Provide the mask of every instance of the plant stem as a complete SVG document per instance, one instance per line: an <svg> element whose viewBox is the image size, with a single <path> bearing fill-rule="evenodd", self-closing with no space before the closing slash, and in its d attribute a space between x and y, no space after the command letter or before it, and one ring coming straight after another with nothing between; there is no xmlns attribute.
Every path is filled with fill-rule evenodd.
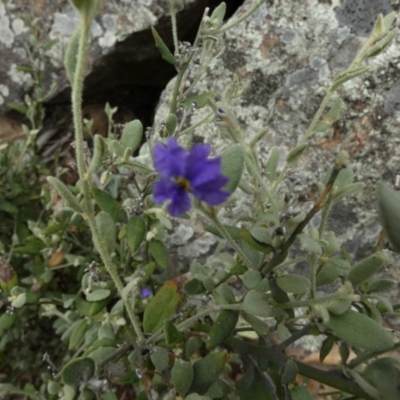
<svg viewBox="0 0 400 400"><path fill-rule="evenodd" d="M228 30L237 25L246 19L253 13L263 4L264 4L264 0L258 0L255 5L242 15L238 18L231 22L226 24L219 29L215 31L211 31L210 34L217 35L227 31Z"/></svg>
<svg viewBox="0 0 400 400"><path fill-rule="evenodd" d="M295 240L297 235L300 234L317 212L319 212L327 196L333 187L335 181L341 170L343 166L334 164L335 166L327 183L322 193L316 202L313 207L308 213L303 221L299 223L289 238L285 241L272 258L267 264L264 268L262 272L265 273L272 269L276 264L277 259L288 250Z"/></svg>
<svg viewBox="0 0 400 400"><path fill-rule="evenodd" d="M176 9L175 11L174 7L170 7L171 17L172 26L172 30L174 46L174 55L176 60L179 55L179 44L178 37L177 28Z"/></svg>
<svg viewBox="0 0 400 400"><path fill-rule="evenodd" d="M87 221L91 230L93 242L105 266L122 298L130 320L135 331L139 342L144 342L144 337L137 319L126 296L121 295L124 286L118 274L117 268L113 263L102 236L99 233L95 218L90 189L90 176L86 173L84 153L84 142L82 117L82 100L86 61L88 50L89 25L83 20L81 32L72 92L72 105L75 133L75 146L78 170L83 196L85 213L84 217Z"/></svg>
<svg viewBox="0 0 400 400"><path fill-rule="evenodd" d="M228 242L231 246L237 253L242 260L245 265L249 270L256 269L240 247L231 236L222 223L218 219L213 212L209 212L201 206L197 207L215 226L219 230L221 234Z"/></svg>

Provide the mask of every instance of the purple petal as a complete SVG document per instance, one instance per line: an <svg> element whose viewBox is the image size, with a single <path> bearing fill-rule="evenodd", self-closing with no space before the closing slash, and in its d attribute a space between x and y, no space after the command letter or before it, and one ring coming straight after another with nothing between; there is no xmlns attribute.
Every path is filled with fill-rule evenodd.
<svg viewBox="0 0 400 400"><path fill-rule="evenodd" d="M171 201L167 209L171 216L178 216L185 212L189 210L191 206L191 202L189 196L186 191L182 188L176 192L174 197Z"/></svg>
<svg viewBox="0 0 400 400"><path fill-rule="evenodd" d="M231 194L232 193L221 188L228 183L229 179L222 175L220 175L214 179L197 186L193 188L193 192L194 196L200 200L205 202L211 205L218 205L226 201Z"/></svg>
<svg viewBox="0 0 400 400"><path fill-rule="evenodd" d="M155 183L155 186L153 190L153 197L156 204L160 204L167 200L173 199L176 193L180 188L176 183L168 178L162 178Z"/></svg>
<svg viewBox="0 0 400 400"><path fill-rule="evenodd" d="M221 169L221 162L220 158L215 158L207 160L191 165L187 168L187 172L186 176L190 182L193 187L201 185L209 181L216 179L220 175Z"/></svg>
<svg viewBox="0 0 400 400"><path fill-rule="evenodd" d="M154 149L153 156L154 154L154 163L155 167L159 174L165 177L174 177L183 176L185 171L186 159L188 155L185 149L180 146L177 141L173 138L169 138L168 142L166 146L161 143L157 143Z"/></svg>

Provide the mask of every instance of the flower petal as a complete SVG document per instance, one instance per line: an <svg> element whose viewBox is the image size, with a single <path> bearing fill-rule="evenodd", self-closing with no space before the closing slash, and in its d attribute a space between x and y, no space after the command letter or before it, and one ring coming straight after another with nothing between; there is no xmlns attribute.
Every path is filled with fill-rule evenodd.
<svg viewBox="0 0 400 400"><path fill-rule="evenodd" d="M157 143L154 149L154 163L155 167L159 174L165 177L176 177L183 176L185 171L186 157L187 159L188 154L184 148L182 148L174 138L169 138L168 142L166 146L161 143Z"/></svg>
<svg viewBox="0 0 400 400"><path fill-rule="evenodd" d="M176 193L180 188L176 183L168 178L162 178L156 182L153 191L153 197L156 204L160 204L167 200L173 199Z"/></svg>
<svg viewBox="0 0 400 400"><path fill-rule="evenodd" d="M190 181L192 188L203 184L207 182L215 179L220 176L221 168L221 159L219 158L215 158L192 164L187 169L186 177Z"/></svg>
<svg viewBox="0 0 400 400"><path fill-rule="evenodd" d="M185 212L189 210L191 206L191 202L189 196L186 191L182 188L179 189L181 190L176 191L174 198L171 201L167 209L171 216L178 216Z"/></svg>
<svg viewBox="0 0 400 400"><path fill-rule="evenodd" d="M222 175L219 175L218 177L194 188L193 191L194 196L200 200L205 202L211 205L218 205L226 201L231 194L232 193L226 190L222 190L222 188L230 180Z"/></svg>

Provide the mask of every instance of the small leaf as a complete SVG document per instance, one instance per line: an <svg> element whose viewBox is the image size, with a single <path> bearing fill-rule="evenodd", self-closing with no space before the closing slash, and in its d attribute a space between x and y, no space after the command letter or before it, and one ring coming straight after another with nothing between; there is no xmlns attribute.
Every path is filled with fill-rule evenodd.
<svg viewBox="0 0 400 400"><path fill-rule="evenodd" d="M371 68L368 66L363 66L359 67L356 67L351 70L343 72L336 76L332 84L331 89L332 93L334 91L340 86L346 82L354 78L363 74L369 70Z"/></svg>
<svg viewBox="0 0 400 400"><path fill-rule="evenodd" d="M87 323L86 319L82 319L75 325L71 333L71 335L69 339L69 344L68 349L71 350L75 349L82 339L88 327L88 323Z"/></svg>
<svg viewBox="0 0 400 400"><path fill-rule="evenodd" d="M17 314L15 313L4 312L0 317L0 338L4 333L4 332L10 329L13 325L17 318Z"/></svg>
<svg viewBox="0 0 400 400"><path fill-rule="evenodd" d="M300 386L294 386L290 391L292 400L313 400L311 395L308 390L304 387Z"/></svg>
<svg viewBox="0 0 400 400"><path fill-rule="evenodd" d="M226 6L225 2L223 2L217 6L214 10L210 17L211 23L213 24L213 28L216 29L220 28L223 22L225 16L226 10Z"/></svg>
<svg viewBox="0 0 400 400"><path fill-rule="evenodd" d="M396 285L396 281L395 280L387 279L380 279L375 281L370 284L367 290L367 293L374 293L381 292L389 290Z"/></svg>
<svg viewBox="0 0 400 400"><path fill-rule="evenodd" d="M79 42L82 30L79 27L73 34L70 39L65 55L64 63L67 76L71 84L75 83L74 82L75 73L77 61L77 56L79 52Z"/></svg>
<svg viewBox="0 0 400 400"><path fill-rule="evenodd" d="M322 249L319 243L314 240L309 236L305 234L300 234L296 236L296 238L300 243L303 249L307 252L312 254L321 255L322 253Z"/></svg>
<svg viewBox="0 0 400 400"><path fill-rule="evenodd" d="M115 223L112 217L106 212L100 211L95 218L98 230L102 236L101 238L110 255L114 250L116 245L116 228Z"/></svg>
<svg viewBox="0 0 400 400"><path fill-rule="evenodd" d="M177 116L174 114L169 114L166 121L165 125L166 131L167 136L172 136L175 131L177 124Z"/></svg>
<svg viewBox="0 0 400 400"><path fill-rule="evenodd" d="M69 207L71 207L75 212L82 213L84 212L82 207L76 198L63 182L61 182L58 178L52 177L47 177L47 181L55 188L57 192L63 199Z"/></svg>
<svg viewBox="0 0 400 400"><path fill-rule="evenodd" d="M163 371L168 367L169 363L169 358L167 350L161 347L157 346L155 346L150 356L151 360L158 371L162 372Z"/></svg>
<svg viewBox="0 0 400 400"><path fill-rule="evenodd" d="M9 293L14 287L18 285L18 277L15 271L12 267L10 263L4 258L0 256L0 285L2 289L5 293Z"/></svg>
<svg viewBox="0 0 400 400"><path fill-rule="evenodd" d="M273 247L269 244L267 244L263 242L261 242L254 238L252 234L246 229L241 227L240 232L241 237L246 244L252 248L265 254L269 254L273 251Z"/></svg>
<svg viewBox="0 0 400 400"><path fill-rule="evenodd" d="M386 184L382 182L379 182L378 187L378 200L380 213L382 224L385 229L387 235L395 251L400 253L400 196Z"/></svg>
<svg viewBox="0 0 400 400"><path fill-rule="evenodd" d="M183 396L188 392L193 380L193 374L194 376L193 368L190 362L186 361L176 358L175 363L171 371L171 381L180 395Z"/></svg>
<svg viewBox="0 0 400 400"><path fill-rule="evenodd" d="M246 322L260 335L264 335L268 334L269 330L269 328L267 324L260 319L252 315L245 312L241 312L241 315Z"/></svg>
<svg viewBox="0 0 400 400"><path fill-rule="evenodd" d="M185 344L185 354L187 359L190 359L195 352L197 351L200 346L199 341L196 337L192 336L190 337L189 337ZM201 346L203 343L203 341L201 341Z"/></svg>
<svg viewBox="0 0 400 400"><path fill-rule="evenodd" d="M349 309L348 311L340 315L331 315L329 322L325 325L330 329L340 338L352 345L363 350L382 352L390 349L393 347L394 343L392 335L379 324L365 315Z"/></svg>
<svg viewBox="0 0 400 400"><path fill-rule="evenodd" d="M311 283L309 279L303 276L299 275L292 274L289 274L278 277L276 281L279 287L287 293L300 294L306 293L311 287Z"/></svg>
<svg viewBox="0 0 400 400"><path fill-rule="evenodd" d="M296 362L289 358L286 362L286 363L283 370L281 378L282 383L286 385L291 383L295 380L298 373L298 368Z"/></svg>
<svg viewBox="0 0 400 400"><path fill-rule="evenodd" d="M224 225L224 227L228 232L231 237L235 240L239 240L241 237L241 229L233 226ZM224 238L224 237L220 232L218 229L211 225L207 225L204 227L205 231L209 232L220 238Z"/></svg>
<svg viewBox="0 0 400 400"><path fill-rule="evenodd" d="M150 301L145 309L143 319L143 327L145 332L150 333L154 333L164 325L164 321L171 318L175 315L176 309L182 299L182 298L178 291L178 286L174 280L169 280L164 284Z"/></svg>
<svg viewBox="0 0 400 400"><path fill-rule="evenodd" d="M191 295L195 295L207 292L203 284L199 279L195 278L194 278L184 283L183 288L186 294Z"/></svg>
<svg viewBox="0 0 400 400"><path fill-rule="evenodd" d="M225 364L227 356L226 353L220 352L214 352L209 354L205 357L196 361L193 365L193 380L189 390L191 394L194 392L202 395L206 394L208 390L218 378Z"/></svg>
<svg viewBox="0 0 400 400"><path fill-rule="evenodd" d="M347 281L351 282L354 287L362 283L367 280L371 277L384 265L386 261L386 257L381 252L377 252L352 267L347 277Z"/></svg>
<svg viewBox="0 0 400 400"><path fill-rule="evenodd" d="M305 144L302 144L290 151L290 152L288 155L286 160L287 164L291 164L297 161L301 156L307 147L307 143L303 143Z"/></svg>
<svg viewBox="0 0 400 400"><path fill-rule="evenodd" d="M280 153L278 147L274 146L276 147L273 147L270 154L265 167L265 173L267 177L268 180L272 183L275 181L276 177L277 165L278 167Z"/></svg>
<svg viewBox="0 0 400 400"><path fill-rule="evenodd" d="M166 248L163 243L157 240L151 240L149 247L149 249L150 253L158 265L160 265L163 269L167 269L168 267L168 253Z"/></svg>
<svg viewBox="0 0 400 400"><path fill-rule="evenodd" d="M145 237L146 233L146 226L145 219L141 216L132 216L128 221L126 228L126 238L128 246L132 253L135 254L139 248Z"/></svg>
<svg viewBox="0 0 400 400"><path fill-rule="evenodd" d="M239 314L237 311L229 310L222 310L215 321L209 332L210 339L206 343L206 348L210 349L215 347L221 343L230 336L235 328L238 321Z"/></svg>
<svg viewBox="0 0 400 400"><path fill-rule="evenodd" d="M95 363L93 359L89 358L76 358L67 364L62 371L62 378L65 384L75 387L77 387L82 383L86 382L94 375L95 369Z"/></svg>
<svg viewBox="0 0 400 400"><path fill-rule="evenodd" d="M254 289L259 283L262 279L261 273L258 271L250 270L252 271L247 271L240 277L245 287L249 289Z"/></svg>
<svg viewBox="0 0 400 400"><path fill-rule="evenodd" d="M99 301L104 299L108 297L111 293L111 291L107 289L99 289L95 291L87 294L85 298L89 301Z"/></svg>
<svg viewBox="0 0 400 400"><path fill-rule="evenodd" d="M331 351L335 343L335 339L334 336L330 335L328 335L324 341L323 341L321 346L319 359L321 363L322 363L327 356Z"/></svg>
<svg viewBox="0 0 400 400"><path fill-rule="evenodd" d="M214 91L211 91L203 93L202 94L189 97L181 101L181 105L185 106L186 107L191 107L194 102L195 104L197 109L205 107L208 103L208 100L213 98L214 96Z"/></svg>
<svg viewBox="0 0 400 400"><path fill-rule="evenodd" d="M138 120L133 120L126 124L123 130L121 138L121 144L126 148L131 148L134 153L140 145L142 141L143 135L143 127L142 123Z"/></svg>
<svg viewBox="0 0 400 400"><path fill-rule="evenodd" d="M76 9L77 9L84 19L87 26L89 26L90 23L95 16L101 4L101 1L97 0L70 0Z"/></svg>
<svg viewBox="0 0 400 400"><path fill-rule="evenodd" d="M157 50L161 53L161 57L167 62L173 65L175 65L175 58L167 46L161 38L161 37L153 26L151 28L151 32L153 35L154 40L156 44Z"/></svg>
<svg viewBox="0 0 400 400"><path fill-rule="evenodd" d="M101 210L109 214L114 221L119 222L124 222L126 219L126 213L121 207L120 203L109 194L106 192L93 186L91 190L94 199Z"/></svg>
<svg viewBox="0 0 400 400"><path fill-rule="evenodd" d="M255 290L250 290L246 295L243 304L243 310L249 314L258 316L263 317L271 317L271 308L268 304L264 299L262 294Z"/></svg>
<svg viewBox="0 0 400 400"><path fill-rule="evenodd" d="M342 110L343 105L343 101L339 98L340 99L337 99L327 114L327 117L333 122L334 122L339 119L341 108Z"/></svg>
<svg viewBox="0 0 400 400"><path fill-rule="evenodd" d="M226 186L223 188L233 193L236 189L238 187L243 170L244 164L244 157L245 159L243 148L239 143L230 147L222 153L221 162L221 170L223 175L230 179Z"/></svg>
<svg viewBox="0 0 400 400"><path fill-rule="evenodd" d="M173 345L180 339L181 335L180 333L175 326L173 322L169 320L165 320L164 323L164 334L165 340L168 345Z"/></svg>

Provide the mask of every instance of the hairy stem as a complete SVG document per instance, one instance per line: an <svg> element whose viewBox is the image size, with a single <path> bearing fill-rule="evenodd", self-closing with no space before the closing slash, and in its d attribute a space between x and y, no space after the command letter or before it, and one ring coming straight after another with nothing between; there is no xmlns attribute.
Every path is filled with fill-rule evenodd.
<svg viewBox="0 0 400 400"><path fill-rule="evenodd" d="M75 145L78 171L83 195L85 215L84 216L88 223L91 230L94 245L100 256L118 291L122 297L126 309L130 320L138 338L139 342L144 342L144 337L140 325L128 300L122 293L124 286L118 274L117 268L113 263L102 236L100 234L96 223L90 190L90 177L87 173L85 168L83 127L82 104L82 99L86 60L88 48L89 24L83 23L80 38L79 47L72 91L72 105L75 133Z"/></svg>

